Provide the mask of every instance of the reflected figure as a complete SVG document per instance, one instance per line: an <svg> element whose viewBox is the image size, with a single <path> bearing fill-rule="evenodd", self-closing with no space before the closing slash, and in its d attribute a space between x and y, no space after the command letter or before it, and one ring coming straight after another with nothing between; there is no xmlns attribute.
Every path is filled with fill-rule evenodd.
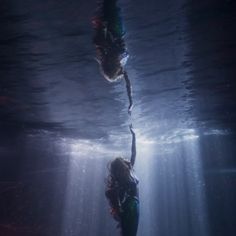
<svg viewBox="0 0 236 236"><path fill-rule="evenodd" d="M104 77L104 78L110 82L114 82L120 79L124 78L126 82L127 92L129 100L129 112L130 114L133 105L131 93L131 84L126 71L124 67L126 65L129 55L126 47L124 38L125 32L120 12L120 9L117 5L117 0L104 0L98 2L98 9L95 15L92 20L92 24L95 31L95 34L93 40L96 50L96 59L99 65L101 73Z"/></svg>
<svg viewBox="0 0 236 236"><path fill-rule="evenodd" d="M111 209L111 213L114 219L118 222L118 226L121 230L121 236L136 236L137 232L139 217L139 201L138 184L138 180L134 174L133 167L135 163L136 155L136 142L135 133L130 125L130 129L132 136L132 152L130 161L120 157L117 158L110 163L109 168L110 173L109 174L107 183L106 196L109 202Z"/></svg>

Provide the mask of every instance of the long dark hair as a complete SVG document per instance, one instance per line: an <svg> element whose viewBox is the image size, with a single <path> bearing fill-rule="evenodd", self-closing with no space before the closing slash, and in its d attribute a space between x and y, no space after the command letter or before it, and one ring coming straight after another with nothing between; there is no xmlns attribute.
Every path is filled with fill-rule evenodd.
<svg viewBox="0 0 236 236"><path fill-rule="evenodd" d="M107 178L107 187L113 187L114 183L123 184L127 182L132 178L131 173L132 167L129 161L121 157L118 157L108 164L108 166L109 174Z"/></svg>

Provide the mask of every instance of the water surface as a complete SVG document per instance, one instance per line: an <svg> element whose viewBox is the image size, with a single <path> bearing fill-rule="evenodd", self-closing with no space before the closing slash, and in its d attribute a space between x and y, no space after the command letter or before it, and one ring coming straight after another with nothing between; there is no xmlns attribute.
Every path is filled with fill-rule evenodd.
<svg viewBox="0 0 236 236"><path fill-rule="evenodd" d="M104 180L107 172L106 165L113 157L121 155L129 158L131 138L127 127L131 120L127 112L128 102L123 81L111 84L105 81L100 75L92 42L93 31L90 22L96 7L96 0L80 1L47 0L37 1L1 0L0 34L0 113L1 117L0 128L0 178L1 183L0 196L0 228L4 235L39 235L84 236L119 235L110 216L104 193ZM162 1L120 0L126 30L126 41L131 55L127 67L133 86L134 105L132 116L132 120L137 136L137 155L136 172L140 179L141 214L138 236L170 235L181 236L235 235L235 170L236 164L234 158L235 144L236 110L235 97L236 91L235 76L235 3L231 1L215 0L200 1L172 0Z"/></svg>

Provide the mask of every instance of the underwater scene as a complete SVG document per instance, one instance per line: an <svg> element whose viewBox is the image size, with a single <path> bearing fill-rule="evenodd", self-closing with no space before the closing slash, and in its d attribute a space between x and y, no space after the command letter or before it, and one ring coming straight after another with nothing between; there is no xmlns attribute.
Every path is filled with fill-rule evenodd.
<svg viewBox="0 0 236 236"><path fill-rule="evenodd" d="M99 0L0 0L0 168L0 236L216 236L236 236L236 229L236 57L236 2L231 0Z"/></svg>

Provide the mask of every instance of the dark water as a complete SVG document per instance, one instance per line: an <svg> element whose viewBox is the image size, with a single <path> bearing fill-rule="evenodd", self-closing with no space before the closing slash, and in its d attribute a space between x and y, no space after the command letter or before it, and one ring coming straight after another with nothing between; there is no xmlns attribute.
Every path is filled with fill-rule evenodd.
<svg viewBox="0 0 236 236"><path fill-rule="evenodd" d="M64 236L108 236L119 235L110 216L104 193L104 182L107 162L118 155L129 157L131 139L128 129L130 119L127 113L128 102L123 81L111 85L101 77L97 64L94 59L95 54L92 39L93 32L90 21L96 7L96 1L61 0L39 1L1 0L0 17L0 116L0 236L16 235L45 236L59 235ZM138 236L232 236L236 235L236 189L235 132L236 126L235 37L235 2L224 0L192 0L142 1L120 0L126 29L126 41L131 55L127 67L133 86L134 106L132 119L137 135L137 155L136 172L140 179L140 198L141 212Z"/></svg>

